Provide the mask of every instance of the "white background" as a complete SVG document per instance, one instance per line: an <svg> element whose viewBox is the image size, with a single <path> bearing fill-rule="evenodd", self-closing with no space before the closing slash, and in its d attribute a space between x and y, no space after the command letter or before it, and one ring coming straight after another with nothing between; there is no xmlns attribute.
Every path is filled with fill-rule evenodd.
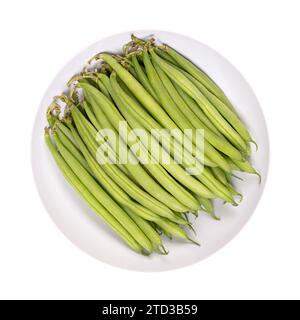
<svg viewBox="0 0 300 320"><path fill-rule="evenodd" d="M0 205L0 298L127 299L141 298L170 299L189 299L300 298L300 212L299 207L300 187L299 162L300 98L300 50L299 35L300 25L298 1L176 1L73 1L2 1L0 5L0 62L1 112L0 134L1 144ZM193 266L175 271L160 273L139 273L122 270L103 264L80 251L65 238L51 221L38 196L32 176L30 158L31 131L38 106L45 90L55 75L71 57L95 41L112 34L135 29L158 29L182 33L199 40L215 49L235 65L250 83L262 106L268 125L271 144L271 160L269 177L264 195L253 217L244 229L230 244L213 256Z"/></svg>

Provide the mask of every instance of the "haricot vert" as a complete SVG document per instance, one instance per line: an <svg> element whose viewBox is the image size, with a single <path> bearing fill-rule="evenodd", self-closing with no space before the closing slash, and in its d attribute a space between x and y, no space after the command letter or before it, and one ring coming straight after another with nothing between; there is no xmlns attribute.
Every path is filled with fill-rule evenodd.
<svg viewBox="0 0 300 320"><path fill-rule="evenodd" d="M176 237L198 244L189 234L193 228L189 213L197 217L202 212L222 224L222 211L215 213L215 201L237 205L244 198L235 185L235 179L241 179L239 172L260 175L251 163L251 142L256 143L232 102L209 75L180 53L166 44L157 46L154 38L140 39L132 35L131 41L123 45L123 54L99 53L89 60L90 65L96 60L96 65L85 66L80 74L74 75L68 83L69 93L56 96L46 112L48 126L45 130L45 142L59 169L68 182L96 214L102 219L136 252L146 256L155 252L165 255L169 253L163 242L166 238ZM197 134L202 133L203 145L198 145ZM183 141L182 137L187 131L191 132ZM108 131L116 140L109 140ZM121 129L120 125L125 123L127 130Z"/></svg>

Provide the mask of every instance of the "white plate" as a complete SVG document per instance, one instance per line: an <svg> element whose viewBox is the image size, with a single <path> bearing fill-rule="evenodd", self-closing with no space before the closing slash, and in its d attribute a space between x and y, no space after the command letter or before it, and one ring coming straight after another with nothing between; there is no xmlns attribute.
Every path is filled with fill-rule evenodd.
<svg viewBox="0 0 300 320"><path fill-rule="evenodd" d="M237 189L243 193L245 199L237 208L227 205L223 206L219 201L216 205L216 212L222 219L219 223L202 214L197 220L195 226L201 245L200 247L180 241L164 241L170 252L168 256L154 254L150 257L140 256L129 249L86 205L71 187L66 182L57 168L46 147L43 138L43 130L46 125L45 112L53 97L63 91L66 83L72 75L80 71L87 60L95 54L104 51L115 52L119 51L123 44L129 41L131 32L115 35L100 41L89 47L71 60L56 77L48 89L40 105L34 126L32 144L32 165L36 183L41 197L46 208L56 225L71 241L85 252L105 263L123 268L140 271L161 271L179 268L195 263L209 256L227 244L244 226L254 211L263 191L267 175L269 158L269 150L268 135L264 116L257 100L249 85L238 71L224 58L206 45L182 35L160 31L147 30L134 32L138 37L145 37L153 34L161 41L170 45L184 54L211 76L223 89L236 107L241 117L246 123L259 147L259 152L253 152L252 161L262 176L262 182L259 186L257 176L239 174L244 178L243 182L236 180Z"/></svg>

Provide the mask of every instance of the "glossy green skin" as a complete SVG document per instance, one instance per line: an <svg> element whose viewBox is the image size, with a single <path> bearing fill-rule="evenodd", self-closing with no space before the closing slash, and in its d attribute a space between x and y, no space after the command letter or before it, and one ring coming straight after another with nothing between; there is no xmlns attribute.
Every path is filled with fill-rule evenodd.
<svg viewBox="0 0 300 320"><path fill-rule="evenodd" d="M207 188L205 192L200 195L209 198L213 198L218 196L227 201L233 204L235 204L231 194L224 185L217 180L205 167L202 173L194 176L196 178L206 186L211 193L211 195L207 194ZM143 113L144 111L138 103L124 92L125 91L119 90L119 96L125 101L127 101L129 111L131 108L139 114L137 118L140 123L144 125L147 130L151 130L153 127L157 127L157 125L153 119L149 118L148 115ZM191 165L185 162L183 164L185 168L189 168ZM196 192L200 193L202 189L199 186ZM135 112L131 113L135 116ZM145 121L142 120L145 119ZM202 187L203 189L203 184Z"/></svg>
<svg viewBox="0 0 300 320"><path fill-rule="evenodd" d="M202 196L210 198L214 198L215 197L214 193L213 193L207 189L207 188L200 184L196 184L193 188L191 184L189 184L191 188L196 189ZM126 94L123 90L119 90L118 93L119 95L127 106L128 106L128 111L130 111L130 107L132 107L136 102L127 95ZM140 127L142 127L148 130L151 130L153 127L150 125L149 127L145 121L144 123L140 121L139 122ZM186 176L192 179L192 177L185 174ZM146 115L147 119L150 120L149 118L150 117ZM139 117L135 119L137 119L141 120L141 118ZM136 105L137 108L140 106ZM134 110L137 110L135 107ZM141 109L138 110L142 111ZM131 114L134 115L134 113Z"/></svg>
<svg viewBox="0 0 300 320"><path fill-rule="evenodd" d="M209 129L215 134L223 138L222 134L218 131L218 130L212 123L195 101L194 99L193 99L184 91L171 79L171 81L179 94L193 113L194 117L197 117L203 124L203 126Z"/></svg>
<svg viewBox="0 0 300 320"><path fill-rule="evenodd" d="M146 192L137 185L125 174L119 169L117 165L106 163L108 164L102 164L102 167L106 172L113 180L117 182L124 191L130 196L138 202L153 212L159 215L167 218L172 219L174 215L170 209L155 198ZM98 146L94 135L88 134L87 123L88 122L84 122L84 118L79 111L74 108L72 111L72 114L76 127L85 143L88 147L92 154L96 157Z"/></svg>
<svg viewBox="0 0 300 320"><path fill-rule="evenodd" d="M75 128L72 128L72 132L75 139L82 151L89 164L92 169L95 176L101 185L102 184L111 195L113 197L117 197L116 200L122 205L131 209L135 213L145 219L150 221L157 222L161 217L148 209L142 206L131 200L131 199L126 193L118 184L119 179L113 180L110 175L109 176L105 170L105 165L103 164L99 165L98 163L86 147L84 143L81 139L79 133L76 132ZM185 224L185 221L183 219L179 219L173 214L167 216L173 221L177 223ZM80 125L77 120L77 125L82 135L85 135L84 131ZM115 177L114 173L112 177Z"/></svg>
<svg viewBox="0 0 300 320"><path fill-rule="evenodd" d="M137 242L130 234L99 202L92 194L89 190L72 170L70 167L59 153L53 144L50 137L46 131L45 137L45 141L54 159L65 178L80 195L94 212L102 218L116 233L120 235L125 242L134 250L139 253L142 253L143 250L141 245L137 243Z"/></svg>
<svg viewBox="0 0 300 320"><path fill-rule="evenodd" d="M104 60L108 64L110 65L112 69L116 71L116 72L123 82L127 85L129 89L155 119L165 128L171 128L175 129L177 128L176 124L172 121L164 110L145 88L124 68L109 54L105 53L100 54L100 59Z"/></svg>
<svg viewBox="0 0 300 320"><path fill-rule="evenodd" d="M203 84L188 73L183 71L187 78L189 78L198 88L202 93L216 108L222 115L232 126L241 136L246 142L248 142L252 141L252 139L246 127L245 126L234 111L226 104L221 100L209 91Z"/></svg>
<svg viewBox="0 0 300 320"><path fill-rule="evenodd" d="M229 124L223 117L219 112L191 81L180 71L169 63L160 58L154 51L150 49L150 52L153 59L166 73L173 80L188 94L196 101L203 111L211 121L219 130L223 135L227 138L240 150L245 152L247 148L245 142L240 136Z"/></svg>
<svg viewBox="0 0 300 320"><path fill-rule="evenodd" d="M143 128L140 124L130 112L126 101L121 99L121 93L122 89L117 82L116 75L112 74L111 77L111 86L112 94L121 112L132 128ZM187 175L183 168L174 162L168 164L162 164L163 167L174 177L186 187L188 188L189 182L186 180L190 179L194 179L192 177ZM173 188L176 188L177 192L178 199L187 206L193 211L198 210L198 204L196 200L187 190L177 183ZM158 153L164 153L165 151L159 144L155 139L155 150L158 150ZM147 146L149 141L148 140L149 136L144 138L143 136L140 138L142 143ZM195 189L201 192L201 187L195 179L196 184ZM155 161L159 162L159 154L153 155Z"/></svg>
<svg viewBox="0 0 300 320"><path fill-rule="evenodd" d="M241 160L243 159L241 153L235 148L225 139L217 135L206 126L199 118L195 117L194 113L176 89L171 81L165 73L161 69L157 64L153 64L159 73L161 79L173 100L173 103L177 104L178 108L182 111L183 115L188 118L193 128L198 129L205 129L205 139L209 142L205 144L205 148L207 153L220 167L228 169L228 165L225 159L216 151L212 147L212 146L230 157L233 157L234 159ZM225 161L225 163L221 161Z"/></svg>
<svg viewBox="0 0 300 320"><path fill-rule="evenodd" d="M127 213L136 223L144 233L151 242L155 250L162 245L161 240L157 233L146 220L156 222L161 218L154 214L149 210L131 200L129 196L109 177L89 152L84 143L81 139L79 135L74 127L72 127L72 133L75 140L80 148L93 172L94 175L97 180L106 190L110 195L113 198L118 202Z"/></svg>
<svg viewBox="0 0 300 320"><path fill-rule="evenodd" d="M91 193L116 219L121 225L125 227L130 234L146 251L151 252L153 249L151 243L141 230L136 224L120 206L104 191L94 179L81 165L76 159L63 145L57 137L53 134L54 139L57 146L58 150L66 162L77 176L78 176L87 189L88 188Z"/></svg>
<svg viewBox="0 0 300 320"><path fill-rule="evenodd" d="M234 110L234 108L230 101L226 96L222 90L206 73L201 70L190 61L180 54L175 50L168 46L165 46L165 51L164 55L165 59L168 55L173 59L174 64L182 68L203 84L207 89L222 101L226 104L233 110ZM169 58L169 62L172 62L170 59Z"/></svg>
<svg viewBox="0 0 300 320"><path fill-rule="evenodd" d="M150 94L157 100L158 100L158 98L146 75L139 62L138 61L137 57L134 55L132 58L132 62L137 75L138 79Z"/></svg>
<svg viewBox="0 0 300 320"><path fill-rule="evenodd" d="M58 128L60 127L56 127L57 133L59 138L64 145L75 157L86 170L92 175L93 175L92 171L89 166L87 162L81 153L79 149L75 147L75 146L63 132Z"/></svg>
<svg viewBox="0 0 300 320"><path fill-rule="evenodd" d="M160 185L173 185L176 183L164 173L162 167L154 164L142 164L156 179L160 183L158 183L146 173L141 164L137 163L132 165L133 161L130 161L126 166L133 175L140 177L141 182L146 190L155 197L170 208L178 212L185 212L189 210L189 208L183 205L174 197L163 189ZM118 130L119 126L119 122L125 120L111 102L99 91L93 87L87 84L82 84L86 98L91 104L95 113L101 109L105 110L105 114L109 119L115 130ZM122 132L121 135L122 139L127 142L130 148L134 143L126 137L122 136ZM149 157L148 150L141 148L141 151L145 157ZM125 147L127 148L127 144L123 142ZM176 191L175 189L171 189L171 191ZM104 115L103 111L102 118Z"/></svg>

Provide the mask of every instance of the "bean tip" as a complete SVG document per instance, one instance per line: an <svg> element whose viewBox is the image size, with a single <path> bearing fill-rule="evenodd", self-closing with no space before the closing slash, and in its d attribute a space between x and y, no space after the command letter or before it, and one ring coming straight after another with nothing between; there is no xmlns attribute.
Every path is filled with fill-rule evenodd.
<svg viewBox="0 0 300 320"><path fill-rule="evenodd" d="M258 149L258 145L253 139L249 141L251 143L255 145L256 151L257 152L259 148Z"/></svg>
<svg viewBox="0 0 300 320"><path fill-rule="evenodd" d="M259 184L263 183L262 182L262 177L260 173L256 171L253 173L258 176L259 180Z"/></svg>
<svg viewBox="0 0 300 320"><path fill-rule="evenodd" d="M163 246L165 245L160 244L162 245L159 245L157 249L160 254L164 255L168 255L169 254L169 250L168 250Z"/></svg>
<svg viewBox="0 0 300 320"><path fill-rule="evenodd" d="M194 244L198 246L201 246L200 243L195 240L191 239L192 238L187 237L188 240Z"/></svg>

